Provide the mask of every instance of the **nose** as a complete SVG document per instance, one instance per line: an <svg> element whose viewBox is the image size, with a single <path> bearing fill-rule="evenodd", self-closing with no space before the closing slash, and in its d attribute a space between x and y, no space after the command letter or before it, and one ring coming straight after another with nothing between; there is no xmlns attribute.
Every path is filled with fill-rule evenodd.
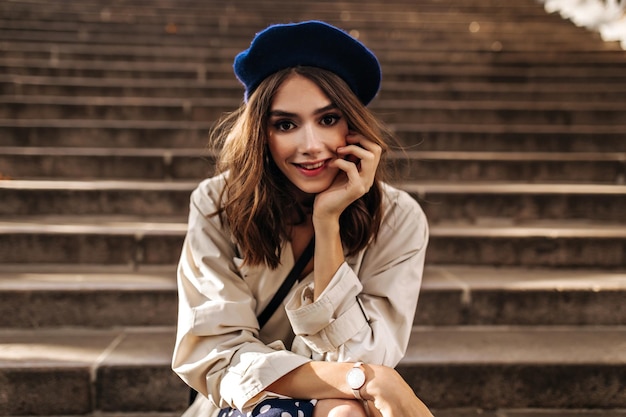
<svg viewBox="0 0 626 417"><path fill-rule="evenodd" d="M323 148L323 143L321 135L322 133L318 131L315 127L310 124L306 124L302 130L301 149L304 154L315 154L321 152Z"/></svg>

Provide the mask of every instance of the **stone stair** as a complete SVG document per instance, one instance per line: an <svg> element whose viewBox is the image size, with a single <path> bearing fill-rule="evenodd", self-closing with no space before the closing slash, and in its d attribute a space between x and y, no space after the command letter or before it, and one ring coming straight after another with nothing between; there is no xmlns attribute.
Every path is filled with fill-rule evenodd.
<svg viewBox="0 0 626 417"><path fill-rule="evenodd" d="M348 30L377 52L384 70L383 90L371 105L396 133L406 152L394 151L390 157L397 184L421 202L432 226L424 283L408 353L398 368L437 416L626 416L626 63L626 51L543 11L542 4L529 0L507 4L493 0L409 0L329 2L139 0L60 2L49 0L14 0L0 3L0 401L0 416L37 415L177 416L186 406L188 390L169 368L176 315L175 266L184 234L190 190L213 170L213 156L206 148L206 133L218 115L239 105L243 91L231 73L233 55L246 47L253 33L276 21L323 19Z"/></svg>

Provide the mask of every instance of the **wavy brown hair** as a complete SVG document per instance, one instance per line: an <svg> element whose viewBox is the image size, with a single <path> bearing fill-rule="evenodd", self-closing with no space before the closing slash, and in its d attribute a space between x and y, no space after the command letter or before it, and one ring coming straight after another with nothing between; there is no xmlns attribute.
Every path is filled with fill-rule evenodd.
<svg viewBox="0 0 626 417"><path fill-rule="evenodd" d="M220 150L216 168L218 173L228 172L220 206L218 212L231 229L235 239L241 249L244 262L249 265L265 264L273 269L280 265L281 243L289 237L289 227L305 220L304 210L294 198L292 185L275 164L268 149L268 120L272 101L280 85L292 74L298 74L314 82L346 118L349 129L357 132L382 146L383 154L375 176L374 184L368 192L345 209L340 218L340 234L343 245L349 255L353 255L364 248L377 235L382 219L382 189L384 158L391 135L381 122L364 106L341 78L329 71L312 67L295 67L282 70L266 78L239 109L223 118L216 126L211 135L213 144Z"/></svg>

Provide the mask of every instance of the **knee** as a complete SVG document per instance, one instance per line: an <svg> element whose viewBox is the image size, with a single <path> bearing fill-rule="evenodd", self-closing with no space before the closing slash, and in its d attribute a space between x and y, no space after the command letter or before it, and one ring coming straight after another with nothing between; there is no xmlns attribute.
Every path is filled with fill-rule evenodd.
<svg viewBox="0 0 626 417"><path fill-rule="evenodd" d="M349 400L340 405L336 406L329 412L328 417L366 417L366 415L363 406L360 402L354 401Z"/></svg>
<svg viewBox="0 0 626 417"><path fill-rule="evenodd" d="M363 406L361 402L354 400L321 400L316 404L313 417L367 417Z"/></svg>

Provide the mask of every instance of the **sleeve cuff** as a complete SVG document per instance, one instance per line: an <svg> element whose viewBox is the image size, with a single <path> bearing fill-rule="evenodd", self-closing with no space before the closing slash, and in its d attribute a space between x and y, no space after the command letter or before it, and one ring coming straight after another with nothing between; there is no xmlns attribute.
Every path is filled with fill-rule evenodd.
<svg viewBox="0 0 626 417"><path fill-rule="evenodd" d="M251 354L256 356L249 362L241 374L237 370L233 369L225 375L221 382L222 386L228 389L221 393L226 402L240 410L254 406L256 402L260 401L265 397L260 395L271 384L289 372L310 361L310 359L285 350L280 350L272 353L255 355L251 352L245 354ZM255 403L250 402L257 397Z"/></svg>
<svg viewBox="0 0 626 417"><path fill-rule="evenodd" d="M367 318L357 298L363 287L357 276L348 265L344 262L331 281L328 286L316 301L308 304L305 303L306 297L302 296L311 285L303 285L295 291L294 295L286 305L286 311L295 334L301 337L310 348L319 353L334 351L361 330L367 323Z"/></svg>

